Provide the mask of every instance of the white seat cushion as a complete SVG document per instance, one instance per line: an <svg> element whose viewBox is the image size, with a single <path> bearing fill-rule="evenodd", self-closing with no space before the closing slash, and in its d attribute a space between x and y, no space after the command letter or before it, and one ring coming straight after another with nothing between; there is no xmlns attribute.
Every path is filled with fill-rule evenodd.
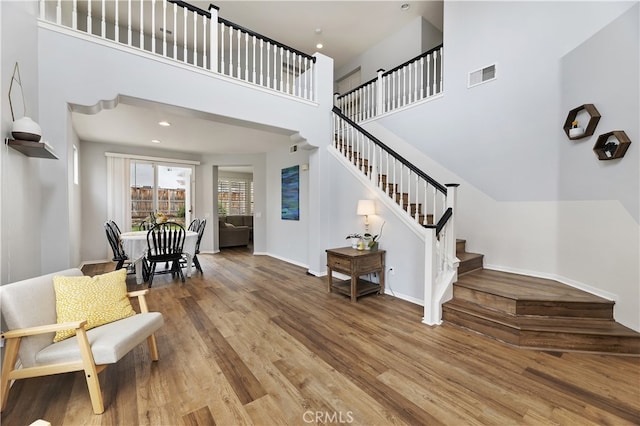
<svg viewBox="0 0 640 426"><path fill-rule="evenodd" d="M88 330L87 334L96 365L115 363L164 324L162 313L154 312L149 313L142 313ZM82 359L76 336L57 343L53 343L36 354L36 365L52 364Z"/></svg>

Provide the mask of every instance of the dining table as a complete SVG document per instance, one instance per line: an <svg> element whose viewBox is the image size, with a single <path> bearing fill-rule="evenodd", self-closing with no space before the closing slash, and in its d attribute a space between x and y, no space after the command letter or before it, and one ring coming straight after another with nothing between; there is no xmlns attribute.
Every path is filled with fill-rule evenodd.
<svg viewBox="0 0 640 426"><path fill-rule="evenodd" d="M120 238L124 251L128 257L135 266L136 283L141 285L144 281L143 272L143 262L148 250L147 237L148 231L134 231L121 233ZM183 253L186 257L186 276L191 278L192 268L192 263L196 248L198 233L193 231L186 231L183 247Z"/></svg>

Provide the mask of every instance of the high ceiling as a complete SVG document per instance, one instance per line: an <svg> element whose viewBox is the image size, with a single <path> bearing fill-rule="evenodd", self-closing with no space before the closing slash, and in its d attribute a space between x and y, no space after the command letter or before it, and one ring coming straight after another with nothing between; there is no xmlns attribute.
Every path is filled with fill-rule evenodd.
<svg viewBox="0 0 640 426"><path fill-rule="evenodd" d="M220 17L309 54L319 52L334 59L334 65L337 70L350 60L397 31L417 16L422 16L437 28L442 29L443 1L251 1L233 0L213 2L219 9ZM120 102L114 109L106 109L96 114L71 113L74 126L81 140L145 146L170 150L205 153L243 153L266 152L278 146L291 144L289 135L278 130L253 128L244 123L231 123L218 117L204 116L163 106L139 103ZM211 139L203 135L219 135L219 141L252 141L243 145L230 143L206 143ZM191 4L208 11L210 1L190 0ZM171 127L162 127L157 124L161 119L171 122ZM403 3L409 4L407 11L400 8ZM320 41L323 45L322 50L315 47ZM155 145L153 139L161 141Z"/></svg>

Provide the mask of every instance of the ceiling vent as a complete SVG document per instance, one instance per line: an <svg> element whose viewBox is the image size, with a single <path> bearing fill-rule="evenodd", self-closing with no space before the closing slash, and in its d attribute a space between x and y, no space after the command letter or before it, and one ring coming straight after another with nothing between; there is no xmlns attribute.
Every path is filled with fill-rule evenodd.
<svg viewBox="0 0 640 426"><path fill-rule="evenodd" d="M496 79L496 64L491 65L483 68L469 73L468 84L468 88L470 88Z"/></svg>

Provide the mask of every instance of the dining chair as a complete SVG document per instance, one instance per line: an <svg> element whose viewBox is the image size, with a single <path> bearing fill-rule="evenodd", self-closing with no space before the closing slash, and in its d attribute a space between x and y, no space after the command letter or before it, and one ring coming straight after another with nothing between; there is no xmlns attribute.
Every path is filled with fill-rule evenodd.
<svg viewBox="0 0 640 426"><path fill-rule="evenodd" d="M198 232L198 236L197 238L195 252L193 258L193 262L197 269L200 273L203 273L200 263L197 257L198 254L200 253L199 248L200 244L206 225L207 220L206 219L202 219L199 224L197 232Z"/></svg>
<svg viewBox="0 0 640 426"><path fill-rule="evenodd" d="M146 220L143 220L139 225L139 230L143 230L147 231L151 229L153 226L155 224Z"/></svg>
<svg viewBox="0 0 640 426"><path fill-rule="evenodd" d="M197 232L200 225L200 219L196 218L194 218L191 222L188 228L189 231L192 231Z"/></svg>
<svg viewBox="0 0 640 426"><path fill-rule="evenodd" d="M130 259L123 247L120 238L120 229L116 223L112 220L108 220L104 225L107 238L114 254L113 261L118 263L116 265L116 270L126 267L128 274L136 274L136 268L134 260ZM142 266L142 275L145 282L149 273L149 269L148 264L143 257L141 264Z"/></svg>
<svg viewBox="0 0 640 426"><path fill-rule="evenodd" d="M158 223L147 232L147 254L146 258L149 265L149 287L152 286L154 275L164 273L179 274L183 283L185 280L184 275L180 266L185 238L185 230L183 226L175 222ZM160 271L156 271L157 263L164 263L170 265L170 267Z"/></svg>
<svg viewBox="0 0 640 426"><path fill-rule="evenodd" d="M192 263L200 273L203 273L200 263L196 255L200 253L199 247L207 221L206 219L199 220L197 229L191 229L189 229L198 233L195 248L194 254L192 259ZM181 262L181 267L187 267L187 256L183 254ZM191 228L191 223L189 227Z"/></svg>
<svg viewBox="0 0 640 426"><path fill-rule="evenodd" d="M108 222L111 226L116 232L118 237L120 236L121 232L121 231L119 227L116 222L110 219Z"/></svg>
<svg viewBox="0 0 640 426"><path fill-rule="evenodd" d="M110 245L113 252L113 261L118 263L116 265L116 270L123 268L125 263L131 263L122 246L119 237L119 229L115 223L110 220L104 223L104 227L106 234L107 239Z"/></svg>

